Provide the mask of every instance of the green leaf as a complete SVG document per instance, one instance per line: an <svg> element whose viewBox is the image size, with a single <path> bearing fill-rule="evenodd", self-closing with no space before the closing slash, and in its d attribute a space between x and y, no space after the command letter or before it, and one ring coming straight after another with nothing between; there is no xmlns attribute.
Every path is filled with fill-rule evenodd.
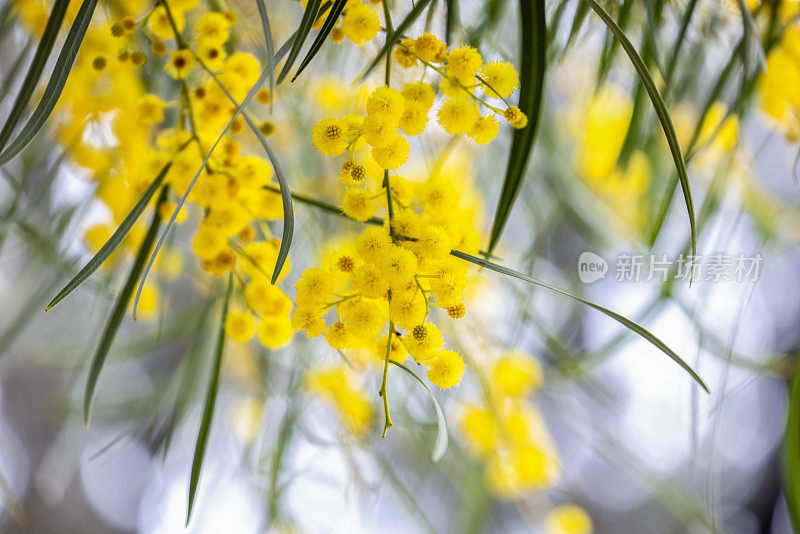
<svg viewBox="0 0 800 534"><path fill-rule="evenodd" d="M459 0L445 0L446 13L445 16L445 42L449 48L452 44L456 28L459 26L460 13L459 15Z"/></svg>
<svg viewBox="0 0 800 534"><path fill-rule="evenodd" d="M219 143L224 137L237 117L241 114L266 151L275 171L280 187L284 212L284 223L281 244L272 280L274 285L287 257L292 240L294 225L294 217L291 196L286 180L278 161L260 130L244 110L245 106L250 102L266 79L274 66L270 63L262 72L259 78L241 103L237 102L212 71L207 71L237 109L206 155L201 165L181 198L161 235L149 260L139 284L134 301L133 314L135 318L138 304L145 281L160 250L164 243L199 176L206 167L208 162ZM291 37L282 47L274 58L275 62L279 61L293 41Z"/></svg>
<svg viewBox="0 0 800 534"><path fill-rule="evenodd" d="M654 82L641 58L630 41L609 15L599 5L595 0L584 0L598 15L614 34L629 57L646 89L666 136L682 189L688 213L691 231L692 254L696 256L697 242L697 231L692 196L684 159L681 150L669 113L663 100Z"/></svg>
<svg viewBox="0 0 800 534"><path fill-rule="evenodd" d="M116 249L128 233L163 182L166 175L172 163L167 163L161 170L119 226L108 240L92 258L67 284L52 300L45 309L46 311L51 309L88 278Z"/></svg>
<svg viewBox="0 0 800 534"><path fill-rule="evenodd" d="M567 50L577 37L581 30L589 12L588 6L582 2L579 2L577 6L575 14L573 18L569 33L562 54L565 54Z"/></svg>
<svg viewBox="0 0 800 534"><path fill-rule="evenodd" d="M0 152L5 147L13 131L26 109L40 78L47 61L53 48L64 19L70 0L57 0L49 17L30 66L26 74L8 117L0 133Z"/></svg>
<svg viewBox="0 0 800 534"><path fill-rule="evenodd" d="M443 457L448 445L448 432L444 413L438 401L430 389L420 377L407 367L395 360L389 359L389 362L405 371L417 380L426 390L433 404L437 419L437 437L432 454L431 458L433 462L437 462Z"/></svg>
<svg viewBox="0 0 800 534"><path fill-rule="evenodd" d="M601 87L606 79L617 49L618 42L609 31L605 36L597 77L596 87ZM632 11L634 0L624 0L620 7L617 19L620 28L626 28Z"/></svg>
<svg viewBox="0 0 800 534"><path fill-rule="evenodd" d="M642 326L615 312L597 304L540 281L514 270L453 249L451 255L483 267L539 286L563 295L595 309L610 317L649 342L668 356L686 370L697 383L708 393L709 390L705 383L689 365L662 341Z"/></svg>
<svg viewBox="0 0 800 534"><path fill-rule="evenodd" d="M363 80L381 61L395 43L398 42L405 32L416 20L419 17L431 0L419 0L408 14L395 29L390 36L388 36L384 44L368 66L358 78L357 83Z"/></svg>
<svg viewBox="0 0 800 534"><path fill-rule="evenodd" d="M27 39L16 60L8 71L4 75L4 79L0 87L0 101L4 100L8 94L12 86L23 66L33 43L33 39ZM3 129L4 131L8 126L9 122L7 122ZM0 150L2 150L2 145L0 145ZM31 73L29 71L26 76ZM9 116L9 121L12 119Z"/></svg>
<svg viewBox="0 0 800 534"><path fill-rule="evenodd" d="M671 89L675 68L682 48L685 41L685 37L694 15L699 0L690 0L684 9L680 28L673 47L669 62L666 68L665 79L665 97Z"/></svg>
<svg viewBox="0 0 800 534"><path fill-rule="evenodd" d="M795 531L800 530L800 365L796 365L791 385L786 427L784 438L784 456L783 483L786 502Z"/></svg>
<svg viewBox="0 0 800 534"><path fill-rule="evenodd" d="M532 151L537 132L543 95L543 88L546 65L547 33L544 0L520 0L521 56L520 90L519 107L528 116L528 124L524 129L515 130L507 166L506 173L494 218L487 253L491 255L498 243L522 185L528 160Z"/></svg>
<svg viewBox="0 0 800 534"><path fill-rule="evenodd" d="M132 295L143 269L146 260L154 243L161 221L161 217L159 208L167 198L169 186L164 186L156 204L150 226L140 246L126 281L116 300L108 319L91 362L84 395L83 406L84 423L88 429L90 410L93 396L99 376L107 357L109 351L131 299Z"/></svg>
<svg viewBox="0 0 800 534"><path fill-rule="evenodd" d="M257 4L262 25L267 53L267 59L268 65L273 66L269 73L270 105L274 96L275 86L275 80L274 65L276 64L275 57L274 42L269 19L264 0L257 0Z"/></svg>
<svg viewBox="0 0 800 534"><path fill-rule="evenodd" d="M189 487L189 497L186 524L188 525L194 505L201 469L210 432L219 385L225 337L225 326L233 284L233 275L229 274L226 293L223 305L213 365L206 395L202 417L195 448Z"/></svg>
<svg viewBox="0 0 800 534"><path fill-rule="evenodd" d="M745 49L747 59L755 54L760 70L766 70L766 57L764 49L758 35L754 20L750 11L746 5L744 0L736 0L743 20L744 32L746 39Z"/></svg>
<svg viewBox="0 0 800 534"><path fill-rule="evenodd" d="M84 0L56 61L55 67L41 99L30 118L18 135L0 154L0 166L4 165L25 148L41 129L52 112L62 92L79 49L90 22L98 0Z"/></svg>
<svg viewBox="0 0 800 534"><path fill-rule="evenodd" d="M322 27L318 33L307 54L301 63L291 81L295 81L302 71L304 70L321 48L337 21L348 0L335 0L331 9Z"/></svg>
<svg viewBox="0 0 800 534"><path fill-rule="evenodd" d="M294 39L293 44L285 63L278 77L277 83L281 83L288 74L302 47L317 17L318 12L322 11L320 8L321 0L308 0L304 13Z"/></svg>

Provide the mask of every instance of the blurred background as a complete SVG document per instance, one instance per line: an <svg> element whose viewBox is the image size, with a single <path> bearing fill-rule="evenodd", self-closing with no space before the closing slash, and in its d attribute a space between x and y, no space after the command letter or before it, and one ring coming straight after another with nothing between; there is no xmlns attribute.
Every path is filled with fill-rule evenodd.
<svg viewBox="0 0 800 534"><path fill-rule="evenodd" d="M444 410L450 441L442 460L430 461L438 424L428 394L413 378L397 371L388 385L394 426L383 440L379 372L372 367L352 369L322 340L296 335L289 345L273 351L255 343L226 345L219 393L192 521L185 526L189 479L219 320L221 278L204 271L190 244L203 210L193 204L166 244L136 322L126 313L96 389L91 426L84 427L81 408L89 362L136 251L126 248L53 310L43 308L106 240L99 228L118 223L112 207L97 175L101 148L120 144L112 129L114 101L79 129L92 154L65 142L81 87L110 24L125 14L150 13L151 2L102 2L50 126L0 172L0 526L3 532L459 532L587 532L580 519L559 521L552 511L571 503L586 511L596 532L793 532L786 499L785 433L800 332L800 276L797 162L800 109L800 45L797 1L748 2L705 0L600 2L632 40L660 89L687 159L698 227L697 266L691 285L683 261L691 254L688 218L663 130L629 58L594 12L577 0L546 1L549 36L544 107L534 152L495 261L613 310L644 326L678 353L707 383L710 395L658 349L601 313L562 295L488 270L473 272L466 318L442 328L448 342L464 356L468 372L457 388L432 390ZM382 78L377 72L359 86L352 83L382 46L384 33L362 46L328 42L301 78L278 87L272 112L264 105L252 112L274 126L269 136L293 190L337 205L343 194L336 166L310 145L310 129L319 119L357 110ZM475 421L490 397L481 377L493 376L510 355L523 354L539 380L518 402L553 448L559 471L547 484L497 483L492 441ZM488 236L513 132L503 126L496 141L487 147L447 135L434 121L412 144L412 159L398 172L421 181L440 163L459 176L463 200L476 205L483 243ZM519 7L515 1L432 2L429 31L443 37L457 13L452 44L475 44L485 58L519 62ZM0 0L0 116L7 116L43 27L52 2ZM300 272L318 262L319 250L338 236L360 231L360 223L296 202L291 268L281 286L291 298ZM264 66L266 55L255 1L213 0L185 13L188 29L202 12L231 10L237 17L229 46L252 53ZM277 47L294 31L304 11L300 3L287 0L267 3ZM323 371L330 381L343 381L368 408L358 421L315 381ZM178 94L154 56L135 75L147 91ZM395 22L411 10L411 3L392 2ZM406 34L418 36L426 22L423 16ZM589 262L600 266L601 277L587 277ZM420 77L395 67L399 81ZM241 141L252 153L260 150L254 138ZM141 35L132 41L146 51L148 44Z"/></svg>

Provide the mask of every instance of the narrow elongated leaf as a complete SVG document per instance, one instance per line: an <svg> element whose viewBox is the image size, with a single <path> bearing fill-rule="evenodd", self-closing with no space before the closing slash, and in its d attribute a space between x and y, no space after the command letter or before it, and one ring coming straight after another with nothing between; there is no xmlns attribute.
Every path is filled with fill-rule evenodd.
<svg viewBox="0 0 800 534"><path fill-rule="evenodd" d="M642 326L619 314L602 306L540 281L514 270L456 250L452 250L451 255L480 266L539 286L563 295L593 308L605 314L640 336L652 344L667 355L689 373L694 380L707 392L710 392L705 383L690 366L662 341Z"/></svg>
<svg viewBox="0 0 800 534"><path fill-rule="evenodd" d="M438 401L430 389L420 377L407 367L395 360L389 359L389 362L405 371L418 381L426 390L433 404L437 419L437 437L432 454L431 458L433 462L438 462L443 456L446 451L448 444L448 432L444 413Z"/></svg>
<svg viewBox="0 0 800 534"><path fill-rule="evenodd" d="M399 25L397 25L391 35L387 37L386 41L377 54L357 80L358 83L365 78L381 61L388 52L391 47L404 35L406 31L416 20L419 17L431 0L419 0L413 7Z"/></svg>
<svg viewBox="0 0 800 534"><path fill-rule="evenodd" d="M271 29L271 25L269 19L264 0L256 0L262 25L267 53L267 64L273 66L276 64L275 57L274 42ZM275 84L275 80L274 67L269 71L270 104L274 96Z"/></svg>
<svg viewBox="0 0 800 534"><path fill-rule="evenodd" d="M547 33L545 11L545 0L520 0L521 56L521 75L519 107L528 116L528 125L524 128L515 131L507 165L506 173L494 218L487 253L491 255L498 243L523 182L527 163L532 151L538 127L542 100L546 65Z"/></svg>
<svg viewBox="0 0 800 534"><path fill-rule="evenodd" d="M445 18L445 43L450 47L454 38L455 31L459 24L460 15L459 10L459 0L445 0L446 11Z"/></svg>
<svg viewBox="0 0 800 534"><path fill-rule="evenodd" d="M579 2L577 6L575 14L573 18L567 40L564 47L563 53L565 54L568 49L577 37L581 30L589 12L588 6L582 2Z"/></svg>
<svg viewBox="0 0 800 534"><path fill-rule="evenodd" d="M108 240L91 259L66 285L52 300L45 309L48 310L52 308L82 283L113 253L128 233L146 207L153 196L162 184L172 163L167 163L161 170L119 226Z"/></svg>
<svg viewBox="0 0 800 534"><path fill-rule="evenodd" d="M274 69L274 64L269 64L262 72L259 78L241 103L237 102L212 71L207 71L237 109L205 157L201 165L177 205L169 221L164 229L148 262L136 293L133 310L134 318L138 308L138 304L145 281L160 250L167 236L174 225L178 215L185 204L191 191L219 143L224 137L237 117L241 114L266 151L274 169L280 185L284 214L284 223L281 244L272 280L274 285L287 257L292 240L294 225L294 218L291 195L284 175L278 161L260 130L244 110L245 106L250 102L266 79L270 71ZM274 58L274 62L279 62L291 45L292 37L281 48Z"/></svg>
<svg viewBox="0 0 800 534"><path fill-rule="evenodd" d="M12 85L16 79L18 74L21 70L29 53L31 47L33 43L33 39L28 39L26 43L19 53L18 57L9 70L5 74L5 78L0 85L0 101L4 100L10 90ZM3 129L7 128L11 118L10 116L8 122L4 125ZM2 150L2 145L0 145L0 150ZM26 76L31 72L29 71Z"/></svg>
<svg viewBox="0 0 800 534"><path fill-rule="evenodd" d="M298 55L320 11L321 0L308 0L306 7L299 26L296 32L292 47L276 82L281 83L291 70L292 66Z"/></svg>
<svg viewBox="0 0 800 534"><path fill-rule="evenodd" d="M56 61L55 67L41 99L30 118L18 135L0 154L0 165L4 165L25 148L41 129L53 110L62 92L77 54L90 22L98 0L84 0Z"/></svg>
<svg viewBox="0 0 800 534"><path fill-rule="evenodd" d="M684 9L680 28L675 40L675 42L669 62L666 68L665 79L665 95L666 97L671 89L675 68L682 49L689 26L693 18L699 0L690 0Z"/></svg>
<svg viewBox="0 0 800 534"><path fill-rule="evenodd" d="M91 362L84 395L83 408L84 423L88 427L91 404L96 385L109 351L131 299L132 295L155 240L161 220L159 207L166 200L169 187L164 185L155 207L154 212L150 226L140 246L126 281L116 300L102 334L97 348Z"/></svg>
<svg viewBox="0 0 800 534"><path fill-rule="evenodd" d="M796 366L790 389L789 407L783 445L784 449L783 482L786 502L795 531L800 530L800 366Z"/></svg>
<svg viewBox="0 0 800 534"><path fill-rule="evenodd" d="M0 152L5 147L13 131L26 109L40 78L47 61L53 48L64 19L70 0L57 0L49 17L42 36L39 42L31 64L26 74L8 117L0 133Z"/></svg>
<svg viewBox="0 0 800 534"><path fill-rule="evenodd" d="M682 189L689 218L691 232L692 254L696 256L697 242L697 231L692 196L684 159L681 150L668 110L654 82L641 58L630 41L614 21L595 0L584 0L598 15L614 34L629 57L646 89L666 136Z"/></svg>
<svg viewBox="0 0 800 534"><path fill-rule="evenodd" d="M186 523L188 525L193 508L208 439L210 433L219 385L225 338L225 326L233 284L233 277L230 273L228 280L226 294L224 299L213 363L200 426L196 443L190 479L188 505Z"/></svg>
<svg viewBox="0 0 800 534"><path fill-rule="evenodd" d="M300 74L308 65L321 48L332 30L348 0L335 0L322 27L318 33L315 39L297 70L291 81L295 81Z"/></svg>
<svg viewBox="0 0 800 534"><path fill-rule="evenodd" d="M602 86L607 76L615 55L617 48L618 42L610 32L606 32L598 72L596 86L598 88ZM635 0L624 0L619 9L618 16L618 24L622 29L626 28L631 14L633 5Z"/></svg>
<svg viewBox="0 0 800 534"><path fill-rule="evenodd" d="M744 0L736 0L743 20L744 32L746 39L745 51L748 59L755 54L760 70L766 69L766 56L761 42L751 13Z"/></svg>

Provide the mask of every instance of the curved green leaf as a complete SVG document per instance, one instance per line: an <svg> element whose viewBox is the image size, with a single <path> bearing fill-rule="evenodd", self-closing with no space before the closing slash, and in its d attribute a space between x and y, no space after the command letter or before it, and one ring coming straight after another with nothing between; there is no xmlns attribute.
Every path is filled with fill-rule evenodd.
<svg viewBox="0 0 800 534"><path fill-rule="evenodd" d="M437 437L431 457L433 462L438 462L443 456L446 451L448 444L448 432L444 413L438 401L430 389L421 378L408 368L395 360L389 359L389 362L405 371L418 381L426 390L433 404L437 419Z"/></svg>
<svg viewBox="0 0 800 534"><path fill-rule="evenodd" d="M267 64L273 66L269 73L270 105L274 97L275 83L275 72L274 74L275 57L274 42L271 29L271 25L269 19L264 0L257 0L257 4L262 25L267 53Z"/></svg>
<svg viewBox="0 0 800 534"><path fill-rule="evenodd" d="M523 182L527 163L533 148L538 126L543 95L544 78L546 68L547 32L544 0L520 0L521 48L521 77L519 107L528 116L528 125L524 128L515 130L507 166L505 178L494 217L487 254L491 255L498 243Z"/></svg>
<svg viewBox="0 0 800 534"><path fill-rule="evenodd" d="M188 525L194 505L201 469L210 432L219 385L225 338L225 326L233 284L233 275L229 274L226 293L224 299L213 364L205 400L201 423L196 443L191 472L189 488L189 496L186 523Z"/></svg>
<svg viewBox="0 0 800 534"><path fill-rule="evenodd" d="M141 274L145 262L154 243L161 220L159 208L167 198L169 186L164 186L155 207L150 226L141 244L126 281L115 302L90 365L86 386L84 393L83 408L84 422L88 429L91 404L98 379L112 344L131 299L133 291Z"/></svg>
<svg viewBox="0 0 800 534"><path fill-rule="evenodd" d="M148 187L122 222L109 239L91 259L66 285L51 301L45 309L46 311L51 309L89 277L116 249L128 233L146 207L153 196L163 182L166 175L172 163L167 163Z"/></svg>
<svg viewBox="0 0 800 534"><path fill-rule="evenodd" d="M70 0L57 0L49 17L30 66L26 74L8 117L0 133L0 152L4 148L27 106L40 78L47 61L53 48L64 19Z"/></svg>
<svg viewBox="0 0 800 534"><path fill-rule="evenodd" d="M291 81L295 81L300 74L307 66L321 48L333 28L346 4L348 0L335 0L325 21L322 27L318 33L307 54L301 63Z"/></svg>
<svg viewBox="0 0 800 534"><path fill-rule="evenodd" d="M684 159L681 150L668 110L654 82L641 58L628 38L614 21L595 0L584 0L598 15L612 32L628 55L645 87L666 136L682 189L690 222L691 231L692 253L696 257L697 241L697 231L692 196Z"/></svg>
<svg viewBox="0 0 800 534"><path fill-rule="evenodd" d="M41 129L53 110L62 92L77 54L90 22L98 0L84 0L56 61L55 67L41 99L30 118L18 135L0 155L0 166L4 165L25 148Z"/></svg>
<svg viewBox="0 0 800 534"><path fill-rule="evenodd" d="M783 443L784 448L783 483L787 507L790 513L790 517L796 531L800 529L800 366L796 365L790 388L790 394L786 428Z"/></svg>
<svg viewBox="0 0 800 534"><path fill-rule="evenodd" d="M705 383L690 366L662 341L642 326L619 314L602 306L540 281L514 270L453 249L451 255L502 274L526 281L568 297L593 308L605 314L640 336L652 344L667 355L689 373L692 378L709 394L709 390Z"/></svg>
<svg viewBox="0 0 800 534"><path fill-rule="evenodd" d="M291 49L284 65L277 79L277 83L281 83L288 74L302 47L320 11L321 0L309 0L307 4L293 42Z"/></svg>

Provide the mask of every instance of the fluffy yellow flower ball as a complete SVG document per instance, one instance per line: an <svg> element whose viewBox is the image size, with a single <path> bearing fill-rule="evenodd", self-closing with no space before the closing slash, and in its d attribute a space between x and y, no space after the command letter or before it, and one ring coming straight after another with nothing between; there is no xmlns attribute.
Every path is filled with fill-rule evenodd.
<svg viewBox="0 0 800 534"><path fill-rule="evenodd" d="M233 311L227 315L225 323L225 332L227 336L237 343L243 343L249 340L253 335L255 331L255 325L252 317L247 311Z"/></svg>
<svg viewBox="0 0 800 534"><path fill-rule="evenodd" d="M359 3L348 6L345 12L342 24L342 29L345 35L356 45L361 45L374 38L377 34L381 27L377 12L373 7L363 3Z"/></svg>
<svg viewBox="0 0 800 534"><path fill-rule="evenodd" d="M494 61L488 63L481 68L480 73L481 78L491 87L486 91L486 95L493 98L499 96L506 99L517 87L519 83L518 75L512 64L504 61Z"/></svg>
<svg viewBox="0 0 800 534"><path fill-rule="evenodd" d="M475 76L482 65L482 58L476 49L466 45L451 51L447 54L447 74L455 78L461 83L465 85L473 84Z"/></svg>
<svg viewBox="0 0 800 534"><path fill-rule="evenodd" d="M314 127L312 131L312 143L321 154L328 156L336 156L344 152L347 147L347 142L345 139L345 134L347 130L346 124L341 120L329 118L319 121Z"/></svg>
<svg viewBox="0 0 800 534"><path fill-rule="evenodd" d="M437 114L439 123L446 132L452 135L457 135L465 133L472 129L479 116L478 110L474 103L464 98L458 98L454 99L447 99L440 108Z"/></svg>
<svg viewBox="0 0 800 534"><path fill-rule="evenodd" d="M294 333L292 323L285 317L280 317L264 316L258 326L257 333L259 341L263 346L272 349L277 349L287 345L291 340ZM309 333L309 337L317 337L311 335L311 331L307 330Z"/></svg>
<svg viewBox="0 0 800 534"><path fill-rule="evenodd" d="M395 134L389 142L382 146L374 146L371 152L372 157L379 166L385 169L391 170L395 170L402 166L408 159L410 152L410 146L407 140L398 134Z"/></svg>
<svg viewBox="0 0 800 534"><path fill-rule="evenodd" d="M348 216L358 221L366 221L375 214L379 206L371 191L354 188L350 188L345 193L342 204L342 211Z"/></svg>
<svg viewBox="0 0 800 534"><path fill-rule="evenodd" d="M185 79L192 71L196 64L196 60L192 52L186 49L180 49L182 50L172 51L169 59L165 66L165 68L170 75L176 79Z"/></svg>
<svg viewBox="0 0 800 534"><path fill-rule="evenodd" d="M463 360L459 354L451 350L444 349L435 353L428 362L429 367L427 374L430 381L437 386L444 389L452 387L459 383L465 371L465 365Z"/></svg>
<svg viewBox="0 0 800 534"><path fill-rule="evenodd" d="M481 145L490 143L497 135L499 131L499 122L492 116L480 116L466 134L476 143Z"/></svg>
<svg viewBox="0 0 800 534"><path fill-rule="evenodd" d="M405 97L397 90L387 86L382 86L375 89L367 100L366 107L368 117L377 117L390 124L397 125L404 111Z"/></svg>
<svg viewBox="0 0 800 534"><path fill-rule="evenodd" d="M444 59L446 51L446 45L434 35L430 33L425 33L417 38L414 43L414 50L421 60L431 63L441 63Z"/></svg>

